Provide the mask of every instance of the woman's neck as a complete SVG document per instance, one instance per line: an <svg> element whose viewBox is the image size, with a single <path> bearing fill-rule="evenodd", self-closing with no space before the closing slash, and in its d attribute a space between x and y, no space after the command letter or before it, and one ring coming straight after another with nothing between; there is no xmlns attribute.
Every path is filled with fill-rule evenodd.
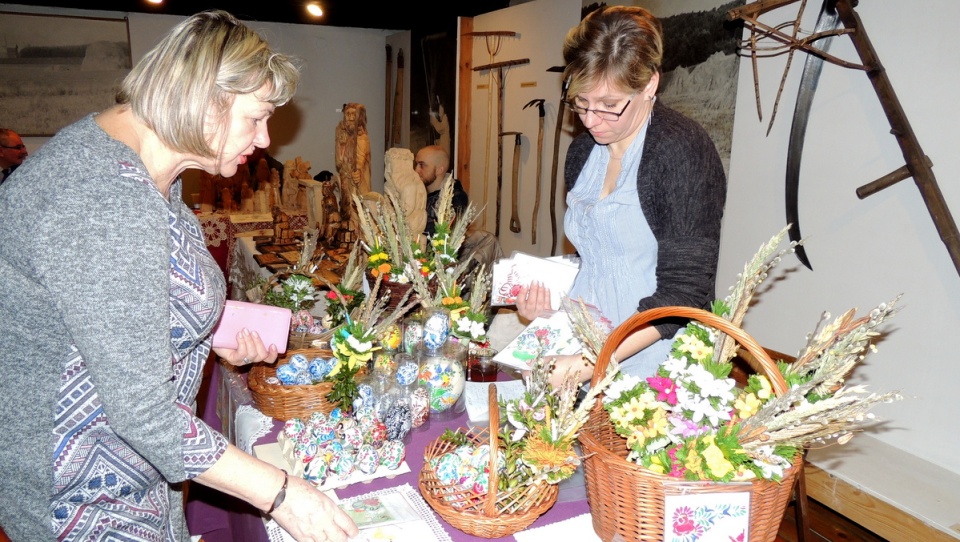
<svg viewBox="0 0 960 542"><path fill-rule="evenodd" d="M136 117L128 105L117 105L95 116L95 121L109 136L131 148L140 158L163 197L169 197L170 188L183 170L179 156L162 143L154 132Z"/></svg>

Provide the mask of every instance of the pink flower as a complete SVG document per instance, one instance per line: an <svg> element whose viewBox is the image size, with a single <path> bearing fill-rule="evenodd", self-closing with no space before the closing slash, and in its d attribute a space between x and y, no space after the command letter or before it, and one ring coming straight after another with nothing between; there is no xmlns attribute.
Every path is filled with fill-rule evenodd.
<svg viewBox="0 0 960 542"><path fill-rule="evenodd" d="M669 476L677 478L683 478L685 474L686 469L681 461L677 457L677 451L679 450L679 446L675 446L667 450L668 455L671 460Z"/></svg>
<svg viewBox="0 0 960 542"><path fill-rule="evenodd" d="M666 402L672 406L677 404L676 383L668 377L648 377L647 381L651 388L658 391L657 400Z"/></svg>
<svg viewBox="0 0 960 542"><path fill-rule="evenodd" d="M676 509L672 522L674 533L682 535L690 533L694 531L696 526L693 517L693 510L685 506L681 506Z"/></svg>

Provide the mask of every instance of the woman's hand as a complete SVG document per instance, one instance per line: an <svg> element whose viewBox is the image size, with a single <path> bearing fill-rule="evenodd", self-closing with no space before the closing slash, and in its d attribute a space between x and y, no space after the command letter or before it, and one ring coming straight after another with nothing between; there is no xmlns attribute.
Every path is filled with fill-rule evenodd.
<svg viewBox="0 0 960 542"><path fill-rule="evenodd" d="M560 387L567 376L568 372L574 374L575 381L582 383L590 380L593 375L593 366L584 360L581 354L575 354L571 355L546 356L547 360L553 359L553 368L549 380L552 387L556 389ZM530 371L521 371L522 376L526 378L530 376Z"/></svg>
<svg viewBox="0 0 960 542"><path fill-rule="evenodd" d="M550 302L551 296L551 291L536 280L528 285L521 288L517 295L516 305L520 316L528 321L532 320L539 316L543 313L552 309Z"/></svg>
<svg viewBox="0 0 960 542"><path fill-rule="evenodd" d="M246 329L242 329L237 335L237 342L238 346L236 349L220 348L214 349L215 353L222 359L235 366L242 366L252 363L264 361L269 363L273 363L277 360L278 354L276 346L272 345L268 348L264 345L262 340L257 332L252 332Z"/></svg>
<svg viewBox="0 0 960 542"><path fill-rule="evenodd" d="M272 514L272 518L299 542L342 542L358 535L359 531L351 518L328 497L302 478L289 476L286 498Z"/></svg>

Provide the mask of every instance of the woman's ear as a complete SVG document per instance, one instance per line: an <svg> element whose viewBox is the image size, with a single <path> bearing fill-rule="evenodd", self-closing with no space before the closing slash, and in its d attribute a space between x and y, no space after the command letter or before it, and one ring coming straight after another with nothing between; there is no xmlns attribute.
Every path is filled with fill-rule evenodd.
<svg viewBox="0 0 960 542"><path fill-rule="evenodd" d="M658 89L660 76L659 70L652 75L650 80L644 89L643 93L646 100L652 100L655 96Z"/></svg>

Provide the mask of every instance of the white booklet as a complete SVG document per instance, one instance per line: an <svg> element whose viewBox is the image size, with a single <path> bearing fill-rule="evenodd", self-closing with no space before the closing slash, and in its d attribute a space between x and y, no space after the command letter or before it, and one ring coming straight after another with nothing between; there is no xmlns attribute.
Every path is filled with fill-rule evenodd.
<svg viewBox="0 0 960 542"><path fill-rule="evenodd" d="M494 264L492 274L491 306L514 305L520 288L534 281L538 281L551 290L551 309L558 310L562 296L567 295L579 270L579 259L574 255L555 256L546 258L516 251L508 258L502 258Z"/></svg>

